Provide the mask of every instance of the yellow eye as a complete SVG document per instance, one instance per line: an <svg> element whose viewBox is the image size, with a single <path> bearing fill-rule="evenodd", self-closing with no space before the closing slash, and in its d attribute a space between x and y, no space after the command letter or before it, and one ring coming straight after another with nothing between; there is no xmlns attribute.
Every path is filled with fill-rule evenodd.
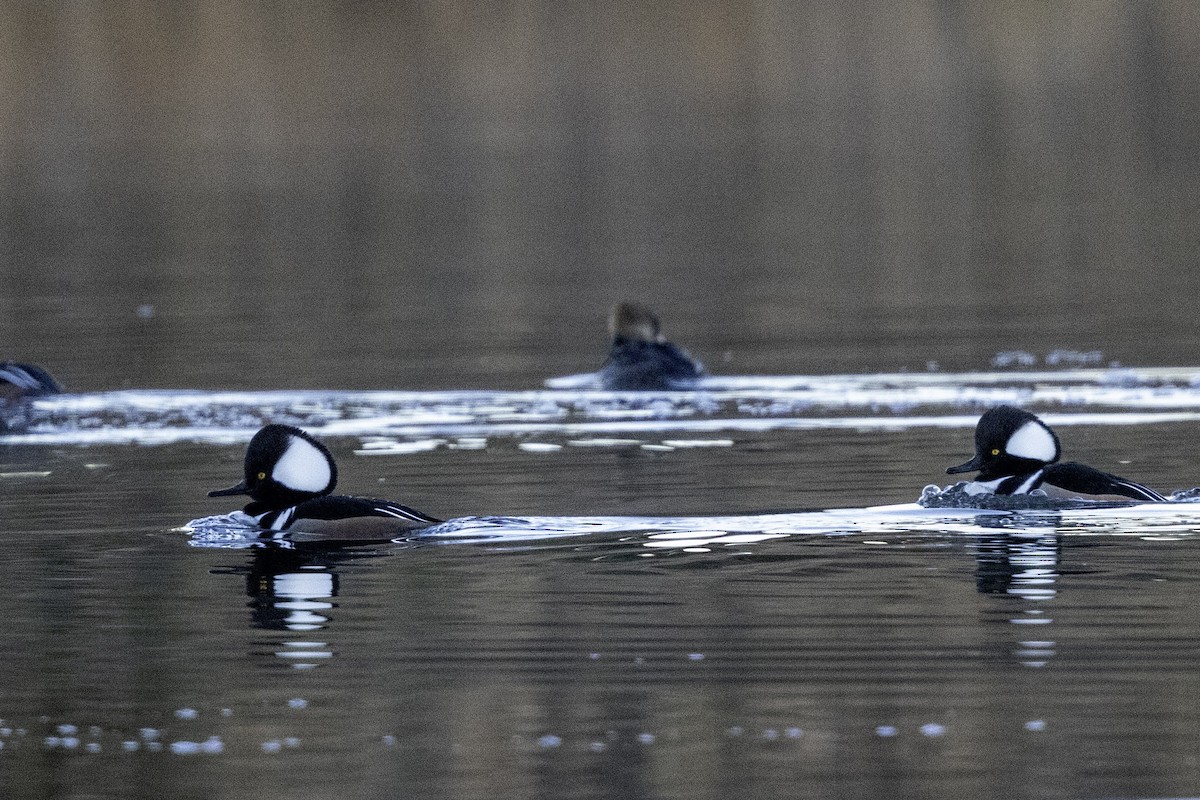
<svg viewBox="0 0 1200 800"><path fill-rule="evenodd" d="M992 449L991 454L993 456L997 456L1001 453L1000 449ZM261 473L259 478L263 477Z"/></svg>
<svg viewBox="0 0 1200 800"><path fill-rule="evenodd" d="M259 472L257 475L257 479L261 481L266 479L267 475L265 472Z"/></svg>

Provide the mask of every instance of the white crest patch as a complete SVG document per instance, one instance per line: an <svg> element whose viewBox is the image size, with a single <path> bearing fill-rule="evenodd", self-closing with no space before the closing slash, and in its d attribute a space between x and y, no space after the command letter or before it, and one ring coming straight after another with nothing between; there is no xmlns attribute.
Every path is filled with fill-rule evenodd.
<svg viewBox="0 0 1200 800"><path fill-rule="evenodd" d="M1059 454L1056 442L1050 431L1042 423L1035 421L1029 421L1020 427L1009 439L1006 445L1007 454L1021 458L1026 458L1048 463L1056 460Z"/></svg>
<svg viewBox="0 0 1200 800"><path fill-rule="evenodd" d="M326 490L329 486L332 476L332 471L326 455L311 443L299 437L290 436L287 448L272 471L272 478L284 486L293 490L318 493Z"/></svg>

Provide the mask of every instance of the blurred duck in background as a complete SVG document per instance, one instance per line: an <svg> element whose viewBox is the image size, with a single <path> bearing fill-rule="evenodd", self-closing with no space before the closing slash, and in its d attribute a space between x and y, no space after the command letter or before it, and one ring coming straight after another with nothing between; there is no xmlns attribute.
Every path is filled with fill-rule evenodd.
<svg viewBox="0 0 1200 800"><path fill-rule="evenodd" d="M614 307L609 318L609 330L613 338L608 359L598 372L603 388L613 390L639 390L662 391L694 388L694 381L706 374L703 365L684 350L666 339L662 333L658 318L645 307L623 301Z"/></svg>

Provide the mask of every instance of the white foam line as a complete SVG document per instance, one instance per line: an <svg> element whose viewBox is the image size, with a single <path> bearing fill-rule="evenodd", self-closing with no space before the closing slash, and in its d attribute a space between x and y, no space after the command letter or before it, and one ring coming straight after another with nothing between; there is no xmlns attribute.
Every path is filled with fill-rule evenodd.
<svg viewBox="0 0 1200 800"><path fill-rule="evenodd" d="M1037 526L999 529L978 525L980 517L1053 518L1065 523L1114 517L1139 520L1143 527L1127 534L1141 537L1165 531L1180 531L1181 518L1200 524L1200 504L1158 504L1089 510L1008 511L976 509L924 508L914 503L879 507L835 509L789 513L704 517L574 517L460 518L429 528L416 538L439 541L477 541L498 543L601 534L644 532L647 542L658 542L656 547L745 542L741 535L769 538L793 535L867 534L905 532L957 533L972 536L990 536L1025 532L1034 537L1095 535L1095 531L1066 531Z"/></svg>
<svg viewBox="0 0 1200 800"><path fill-rule="evenodd" d="M828 430L901 431L916 428L973 428L979 419L977 414L967 415L887 417L787 417L708 419L624 420L566 423L464 423L446 424L414 423L403 417L368 418L338 421L334 424L311 427L312 431L321 436L362 436L373 435L431 437L554 434L570 437L601 434L662 432L708 433L730 431L752 433L782 430ZM258 428L146 428L114 427L64 432L11 434L0 436L0 443L24 445L164 444L186 441L232 443L248 441ZM1200 412L1096 412L1089 413L1046 414L1042 417L1052 425L1064 427L1083 425L1144 425L1200 421Z"/></svg>
<svg viewBox="0 0 1200 800"><path fill-rule="evenodd" d="M1128 391L1129 384L1174 381L1194 387L1200 384L1200 367L1133 367L1125 368L968 372L921 372L775 376L768 375L712 376L698 382L699 391L651 392L621 392L578 388L566 379L552 378L546 384L562 384L563 388L512 391L502 390L327 390L309 389L282 391L137 390L55 395L36 399L33 404L39 408L70 410L94 410L122 406L147 410L175 409L219 405L292 405L300 402L385 404L438 403L461 404L464 399L497 402L522 402L631 397L644 398L662 396L686 398L722 390L737 396L811 389L844 391L849 387L896 389L902 387L963 387L1025 385L1030 388L1075 382Z"/></svg>
<svg viewBox="0 0 1200 800"><path fill-rule="evenodd" d="M445 426L416 424L388 430L391 435L429 436L488 435L521 435L555 433L565 436L606 433L669 432L673 431L706 432L728 431L757 432L780 430L875 430L892 431L931 427L942 428L973 428L979 420L979 414L966 415L889 417L781 417L712 419L622 420L563 423L478 423ZM1048 422L1063 426L1086 425L1137 425L1200 421L1200 412L1102 412L1098 413L1048 414L1044 417ZM375 430L372 419L339 424L339 433L352 433L352 427Z"/></svg>

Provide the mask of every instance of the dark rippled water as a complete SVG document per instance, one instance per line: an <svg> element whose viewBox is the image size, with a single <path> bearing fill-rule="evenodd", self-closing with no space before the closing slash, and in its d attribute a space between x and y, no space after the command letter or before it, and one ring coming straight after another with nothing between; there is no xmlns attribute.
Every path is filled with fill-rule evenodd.
<svg viewBox="0 0 1200 800"><path fill-rule="evenodd" d="M229 507L203 494L238 474L243 442L4 446L6 614L0 776L13 793L94 796L239 796L252 785L295 796L357 795L623 797L834 795L1174 796L1195 785L1195 578L1200 506L1015 512L918 508L918 488L963 454L970 428L917 425L896 430L814 430L613 439L547 432L379 454L358 436L332 437L345 490L396 497L453 520L419 537L361 547L259 545L201 518ZM1081 456L1150 452L1195 431L1190 422L1059 427ZM1141 458L1127 468L1160 487L1181 482L1176 460Z"/></svg>
<svg viewBox="0 0 1200 800"><path fill-rule="evenodd" d="M735 798L820 797L1175 798L1200 796L1196 597L1200 504L988 511L917 506L922 490L970 454L973 422L988 405L1013 402L1045 415L1071 457L1172 492L1199 485L1200 371L1194 315L1198 204L1195 10L1177 3L964 6L874 3L847 8L802 3L262 6L236 2L161 9L130 3L6 9L0 70L0 356L43 363L71 392L6 411L0 442L0 796L28 798ZM394 498L449 522L409 539L340 547L257 543L223 516L234 508L205 492L237 480L246 440L269 420L303 425L328 442L340 465L340 491ZM607 307L626 296L647 301L714 376L695 393L641 397L600 392L577 378L602 362Z"/></svg>

